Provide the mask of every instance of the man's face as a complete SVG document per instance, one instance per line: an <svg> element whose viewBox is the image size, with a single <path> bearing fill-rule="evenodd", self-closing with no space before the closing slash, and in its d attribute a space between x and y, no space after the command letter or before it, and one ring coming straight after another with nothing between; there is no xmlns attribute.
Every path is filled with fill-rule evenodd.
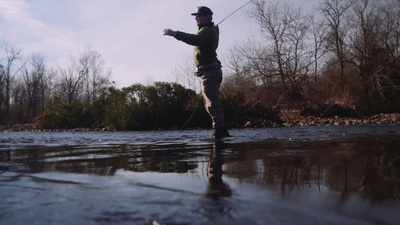
<svg viewBox="0 0 400 225"><path fill-rule="evenodd" d="M196 15L195 20L196 18L197 25L203 25L208 23L209 21L209 19L210 15L203 15L199 14L201 15Z"/></svg>

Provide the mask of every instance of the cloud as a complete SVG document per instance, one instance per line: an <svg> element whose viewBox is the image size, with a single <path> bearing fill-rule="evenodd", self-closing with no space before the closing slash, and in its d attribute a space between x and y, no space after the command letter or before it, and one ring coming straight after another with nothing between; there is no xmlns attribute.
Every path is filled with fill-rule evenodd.
<svg viewBox="0 0 400 225"><path fill-rule="evenodd" d="M32 12L34 12L33 2L23 1L0 1L0 16L4 18L2 26L6 32L3 35L5 41L22 48L23 52L28 56L33 53L39 53L48 56L53 56L57 55L54 51L64 51L62 47L66 42L68 46L73 43L72 36L74 36L73 31L62 28L62 24L59 26L52 26L48 25L49 21L45 21L35 17Z"/></svg>
<svg viewBox="0 0 400 225"><path fill-rule="evenodd" d="M0 4L0 15L5 19L19 27L26 29L28 29L32 32L35 32L36 34L40 34L40 31L45 30L49 29L48 28L42 21L32 18L29 13L29 5L24 1L1 1Z"/></svg>
<svg viewBox="0 0 400 225"><path fill-rule="evenodd" d="M162 30L166 28L176 29L192 33L197 31L194 18L189 14L197 9L198 2L175 0L154 2L145 0L109 0L61 1L0 1L0 15L7 20L2 24L7 32L2 36L7 40L19 46L27 56L33 53L43 54L48 62L60 64L66 64L67 54L74 54L86 44L90 44L101 53L108 66L113 68L113 77L117 82L121 81L125 84L146 81L150 75L155 81L167 81L173 68L183 60L187 60L187 56L192 54L193 48L175 40L174 38L162 36ZM225 10L233 10L242 4L242 0L229 0L229 7L225 6L228 1L217 2L209 0L205 0L201 4L210 6L216 14L214 19L219 19L229 13ZM235 30L239 26L233 26Z"/></svg>
<svg viewBox="0 0 400 225"><path fill-rule="evenodd" d="M113 79L124 86L137 82L147 82L149 75L156 81L168 81L175 66L188 58L193 53L193 47L178 41L171 37L162 37L162 30L168 28L193 33L197 31L194 19L190 14L195 11L198 5L208 5L214 12L214 21L218 22L244 4L245 0L213 0L193 1L171 0L167 1L129 0L96 0L72 1L68 0L38 1L20 0L16 1L0 1L0 17L5 19L0 21L0 38L21 48L26 57L33 53L38 53L44 55L47 62L55 64L64 65L69 54L75 54L87 44L91 44L104 58L107 66L113 68ZM257 25L253 23L246 17L246 13L251 7L250 5L235 14L220 25L220 46L217 53L221 56L235 43L252 35L256 29Z"/></svg>

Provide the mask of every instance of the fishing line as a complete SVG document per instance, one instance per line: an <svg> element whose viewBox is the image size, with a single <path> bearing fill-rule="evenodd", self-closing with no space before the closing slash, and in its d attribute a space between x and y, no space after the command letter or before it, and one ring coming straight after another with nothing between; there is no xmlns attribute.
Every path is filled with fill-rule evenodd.
<svg viewBox="0 0 400 225"><path fill-rule="evenodd" d="M230 14L221 21L215 26L217 26L223 22L238 11L244 7L248 4L251 3L251 0L250 1L246 3L236 10Z"/></svg>
<svg viewBox="0 0 400 225"><path fill-rule="evenodd" d="M195 113L198 106L198 105L203 98L202 96L201 96L198 101L193 111L193 112L189 118L186 122L179 130L182 130L188 123L192 118L194 114Z"/></svg>

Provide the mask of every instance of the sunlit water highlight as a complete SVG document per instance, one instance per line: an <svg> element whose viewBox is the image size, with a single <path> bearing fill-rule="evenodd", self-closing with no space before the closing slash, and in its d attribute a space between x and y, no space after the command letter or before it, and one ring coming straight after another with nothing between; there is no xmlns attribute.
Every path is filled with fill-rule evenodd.
<svg viewBox="0 0 400 225"><path fill-rule="evenodd" d="M221 141L214 141L209 130L162 131L140 132L36 132L0 133L0 224L198 224L398 224L400 204L400 124L352 126L276 128L231 130L232 136Z"/></svg>

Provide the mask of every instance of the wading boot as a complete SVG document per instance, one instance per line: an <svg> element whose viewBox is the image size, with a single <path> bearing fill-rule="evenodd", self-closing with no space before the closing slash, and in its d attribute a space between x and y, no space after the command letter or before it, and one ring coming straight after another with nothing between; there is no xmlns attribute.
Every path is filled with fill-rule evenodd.
<svg viewBox="0 0 400 225"><path fill-rule="evenodd" d="M223 127L221 128L214 128L213 131L213 136L216 138L220 138L229 137L230 135L227 129L228 128Z"/></svg>

